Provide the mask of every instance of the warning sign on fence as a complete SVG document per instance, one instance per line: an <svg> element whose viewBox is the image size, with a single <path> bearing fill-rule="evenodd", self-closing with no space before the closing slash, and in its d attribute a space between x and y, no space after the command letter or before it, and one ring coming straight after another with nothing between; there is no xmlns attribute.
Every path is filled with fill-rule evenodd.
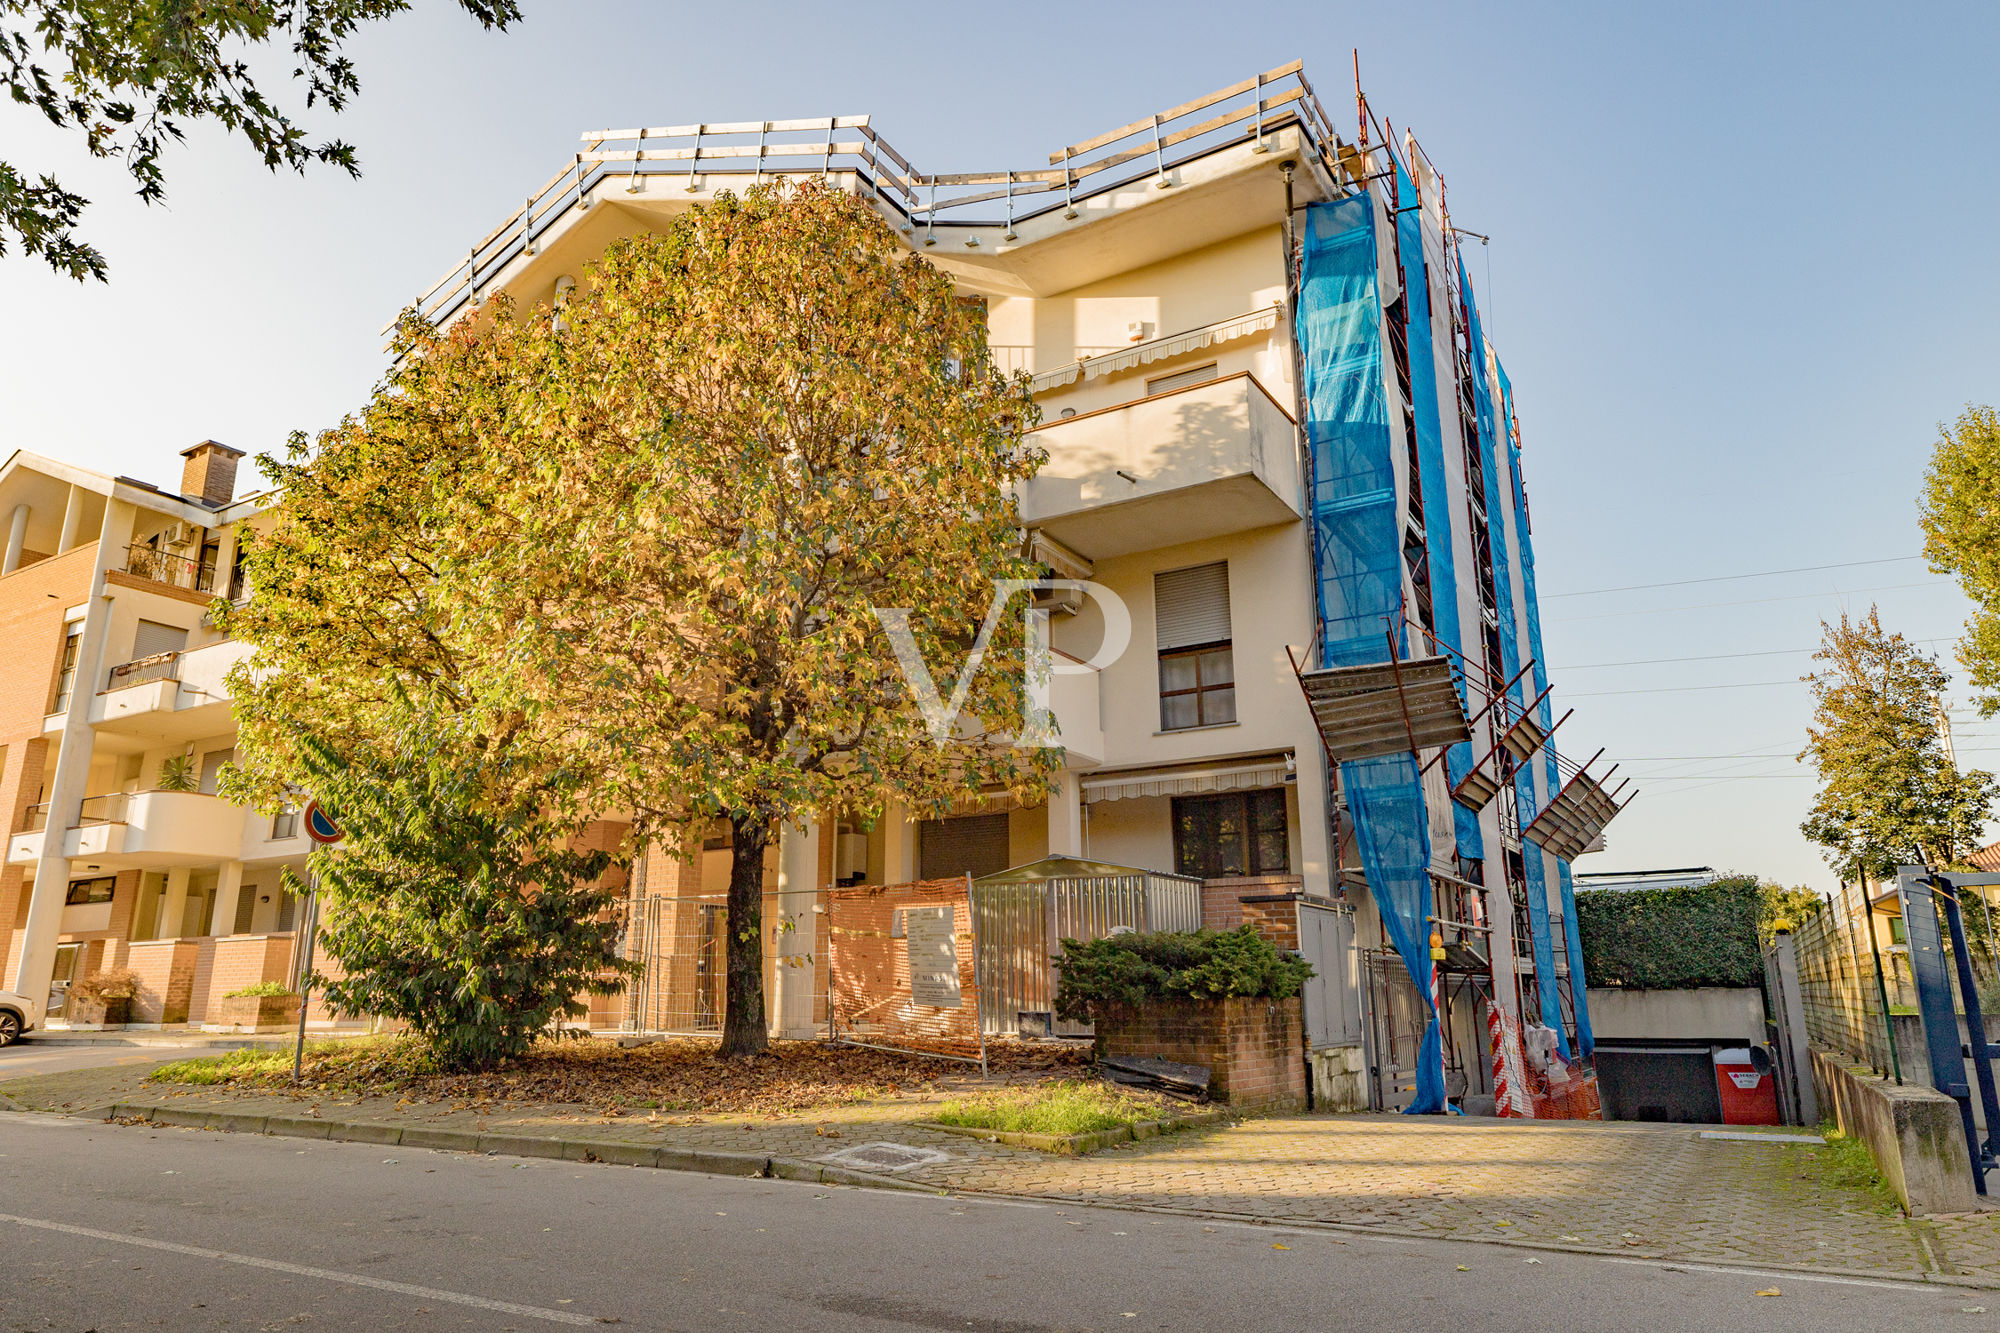
<svg viewBox="0 0 2000 1333"><path fill-rule="evenodd" d="M911 999L914 1004L929 1007L955 1009L962 1004L957 944L954 932L954 912L951 905L940 905L903 908Z"/></svg>

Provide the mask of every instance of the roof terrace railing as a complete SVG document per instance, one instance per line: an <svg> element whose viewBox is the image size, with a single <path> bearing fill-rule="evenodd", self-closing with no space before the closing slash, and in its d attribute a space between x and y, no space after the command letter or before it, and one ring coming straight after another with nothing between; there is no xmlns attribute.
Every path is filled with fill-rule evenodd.
<svg viewBox="0 0 2000 1333"><path fill-rule="evenodd" d="M924 175L873 129L867 116L592 130L582 136L582 150L414 302L418 314L438 324L479 300L483 289L517 257L535 254L539 241L562 216L616 193L700 192L719 179L751 186L776 177L853 175L924 244L932 244L937 223L1002 227L1009 240L1017 221L1059 208L1075 218L1077 201L1152 176L1161 188L1171 188L1173 168L1207 153L1248 139L1261 149L1270 134L1287 125L1300 125L1308 145L1339 178L1342 145L1301 66L1295 61L1050 154L1047 169ZM968 216L965 210L1001 203L1000 216Z"/></svg>

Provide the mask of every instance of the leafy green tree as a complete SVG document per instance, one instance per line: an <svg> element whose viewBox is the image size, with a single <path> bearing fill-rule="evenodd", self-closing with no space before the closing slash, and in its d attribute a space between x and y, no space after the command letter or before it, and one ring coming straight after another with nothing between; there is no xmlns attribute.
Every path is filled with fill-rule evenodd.
<svg viewBox="0 0 2000 1333"><path fill-rule="evenodd" d="M1925 537L1925 553L1934 571L1956 574L1966 595L1976 606L1957 649L1959 660L1967 669L1982 716L2000 714L2000 412L1989 406L1969 405L1951 426L1941 426L1920 502L1920 521Z"/></svg>
<svg viewBox="0 0 2000 1333"><path fill-rule="evenodd" d="M1772 882L1760 882L1763 901L1759 924L1759 941L1768 945L1779 930L1795 930L1811 915L1825 908L1825 899L1820 893L1803 886L1789 888Z"/></svg>
<svg viewBox="0 0 2000 1333"><path fill-rule="evenodd" d="M616 892L603 879L614 860L610 850L575 848L577 775L536 766L528 749L493 736L465 711L419 702L399 692L377 713L369 744L336 747L306 732L296 737L300 775L347 835L338 847L312 853L325 912L318 942L340 965L340 976L316 980L336 1007L349 1014L378 1014L404 1021L445 1069L484 1069L521 1054L560 1017L585 1017L581 994L616 994L636 967L617 958Z"/></svg>
<svg viewBox="0 0 2000 1333"><path fill-rule="evenodd" d="M322 103L336 113L361 86L343 46L359 25L386 19L408 8L405 0L0 0L0 89L59 128L79 134L90 157L121 159L147 204L164 199L163 152L193 124L210 122L246 140L268 168L303 171L315 161L360 174L355 149L339 139L316 143L257 83L251 65L277 43L289 48L293 77L304 82L306 108ZM106 277L106 259L72 232L88 202L47 173L33 179L16 165L0 160L0 256L5 254L10 234L24 249L77 280ZM457 0L485 28L502 28L520 16L516 0Z"/></svg>
<svg viewBox="0 0 2000 1333"><path fill-rule="evenodd" d="M1829 862L1842 877L1886 878L1897 864L1922 861L1939 868L1954 867L1977 846L1999 783L1985 771L1960 772L1946 749L1940 729L1941 693L1950 678L1933 657L1882 625L1874 607L1858 622L1843 614L1838 625L1822 621L1823 640L1814 660L1825 665L1807 676L1817 705L1802 758L1815 764L1822 786L1801 832L1822 847Z"/></svg>
<svg viewBox="0 0 2000 1333"><path fill-rule="evenodd" d="M750 1054L764 1048L764 857L780 826L849 813L871 816L890 798L938 814L966 792L996 785L1039 798L1056 756L1023 740L1026 629L1019 613L998 614L995 580L1032 580L1010 492L1041 460L1022 435L1036 418L1027 379L1000 375L987 352L984 315L853 195L811 184L758 190L685 213L664 232L614 244L559 307L519 311L503 298L443 331L406 319L394 371L363 412L287 459L264 461L287 493L276 531L250 548L254 599L236 624L260 648L241 732L250 755L245 783L303 782L307 733L344 753L381 735L390 679L427 690L523 755L519 772L579 774L591 808L631 813L635 837L690 856L719 821L731 830L724 1052ZM900 610L908 651L944 680L933 695L913 683L877 610ZM949 720L925 716L936 695L956 696Z"/></svg>
<svg viewBox="0 0 2000 1333"><path fill-rule="evenodd" d="M239 733L235 766L225 769L224 794L268 807L307 791L323 801L349 835L336 852L314 854L329 905L322 942L347 975L328 988L341 1008L405 1018L447 1065L482 1066L517 1052L557 1015L577 1013L576 996L615 987L621 969L607 893L597 886L613 854L577 852L576 840L594 813L585 800L590 774L578 768L560 723L509 688L477 613L498 532L467 499L471 479L492 462L478 446L474 357L424 357L406 336L393 375L367 407L312 444L296 436L287 454L259 459L285 498L243 541L252 599L240 607L217 603L222 626L256 650L231 676ZM475 344L461 332L449 344L464 351Z"/></svg>

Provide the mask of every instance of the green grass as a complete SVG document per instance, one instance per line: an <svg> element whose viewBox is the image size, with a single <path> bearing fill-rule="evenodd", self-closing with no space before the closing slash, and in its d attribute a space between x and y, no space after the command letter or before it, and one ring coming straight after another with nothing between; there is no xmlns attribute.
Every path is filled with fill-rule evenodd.
<svg viewBox="0 0 2000 1333"><path fill-rule="evenodd" d="M1171 1108L1087 1081L1056 1081L1028 1088L948 1101L931 1117L939 1123L974 1129L1067 1136L1106 1130L1162 1118L1171 1113Z"/></svg>
<svg viewBox="0 0 2000 1333"><path fill-rule="evenodd" d="M1823 1123L1818 1130L1827 1141L1824 1149L1804 1148L1796 1149L1798 1172L1825 1186L1853 1190L1866 1196L1868 1210L1887 1214L1901 1212L1900 1202L1881 1174L1866 1144L1859 1139L1847 1136L1833 1123Z"/></svg>
<svg viewBox="0 0 2000 1333"><path fill-rule="evenodd" d="M233 1050L217 1056L181 1060L162 1065L147 1075L148 1082L203 1086L230 1085L248 1087L289 1084L295 1055L290 1045L278 1048L250 1047ZM344 1073L358 1062L367 1062L372 1073L384 1066L400 1066L421 1058L394 1037L359 1037L307 1042L305 1052L307 1082L324 1081L334 1073ZM408 1070L397 1068L389 1072L407 1074Z"/></svg>

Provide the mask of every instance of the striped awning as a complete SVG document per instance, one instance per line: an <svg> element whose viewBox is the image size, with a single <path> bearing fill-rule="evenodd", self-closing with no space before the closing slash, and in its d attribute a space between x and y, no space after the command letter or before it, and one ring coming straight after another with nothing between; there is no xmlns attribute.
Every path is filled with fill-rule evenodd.
<svg viewBox="0 0 2000 1333"><path fill-rule="evenodd" d="M1265 788L1283 785L1291 772L1288 757L1280 755L1257 760L1227 764L1131 771L1085 777L1081 784L1081 799L1088 802L1221 792Z"/></svg>
<svg viewBox="0 0 2000 1333"><path fill-rule="evenodd" d="M1264 309L1096 356L1084 358L1032 376L1032 390L1039 393L1075 383L1079 379L1088 380L1258 333L1276 327L1282 306L1274 304Z"/></svg>

